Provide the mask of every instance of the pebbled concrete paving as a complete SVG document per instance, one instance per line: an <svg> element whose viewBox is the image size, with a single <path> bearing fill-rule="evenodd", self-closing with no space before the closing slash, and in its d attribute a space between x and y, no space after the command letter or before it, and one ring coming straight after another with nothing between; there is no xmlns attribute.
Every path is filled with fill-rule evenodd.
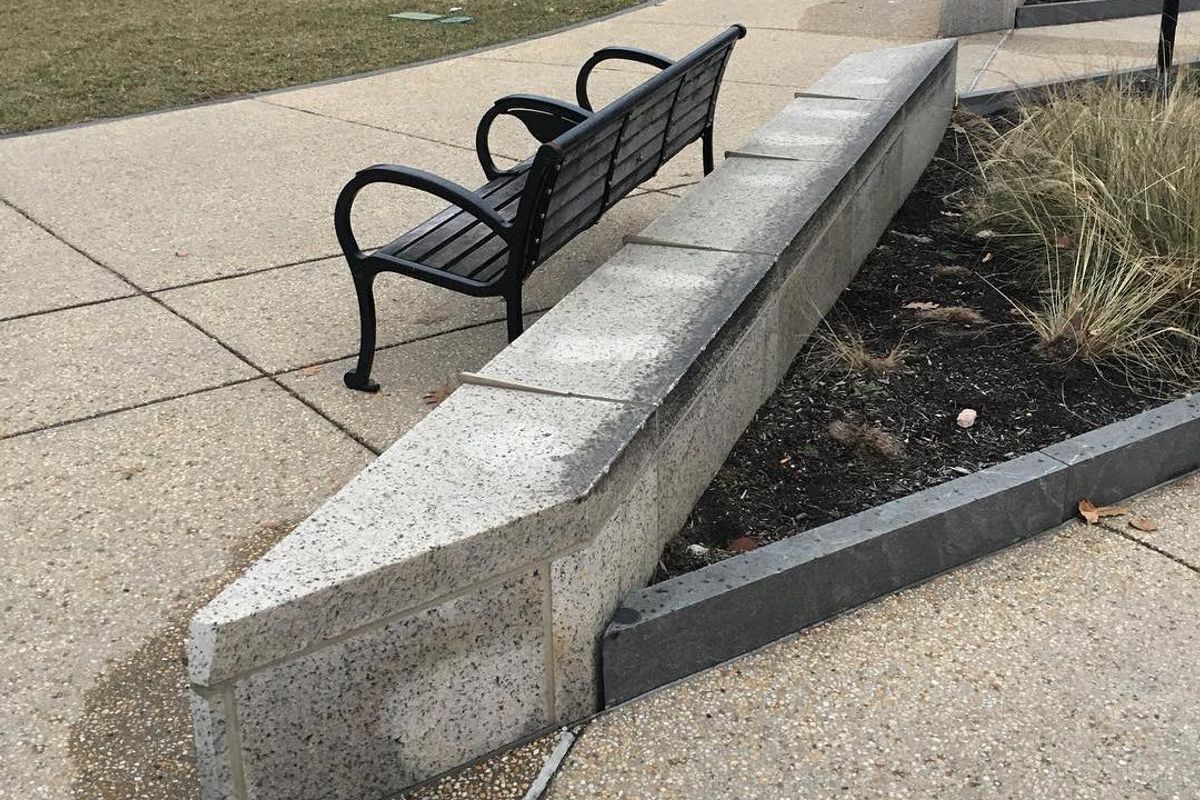
<svg viewBox="0 0 1200 800"><path fill-rule="evenodd" d="M1192 667L1200 653L1200 573L1129 538L1116 518L1104 527L1071 526L893 596L604 714L588 726L552 785L551 800L594 798L955 798L1188 798L1200 795L1200 677ZM1193 478L1135 501L1136 513L1158 513L1163 521L1162 537L1186 549L1200 543L1200 520L1186 512L1200 502L1200 482Z"/></svg>
<svg viewBox="0 0 1200 800"><path fill-rule="evenodd" d="M193 779L189 734L168 741L162 728L183 731L182 627L194 608L367 463L370 454L274 384L260 380L0 441L0 609L0 753L0 798L127 797L190 797L191 782L157 782L158 773ZM144 788L133 794L94 793L101 773Z"/></svg>
<svg viewBox="0 0 1200 800"><path fill-rule="evenodd" d="M182 619L427 411L424 394L452 389L459 371L477 369L504 345L500 308L397 279L381 279L381 394L371 397L343 390L339 378L356 348L353 294L330 229L333 198L354 169L380 160L411 164L475 186L482 181L472 148L475 121L498 95L539 90L572 100L574 70L595 48L619 42L679 55L736 18L752 29L735 53L718 111L718 151L733 148L817 76L851 52L928 39L936 28L937 0L746 0L734 6L712 0L667 0L606 21L436 64L218 104L0 140L0 557L0 606L5 612L0 655L0 798L194 798L196 792L178 652ZM1098 69L1114 58L1150 64L1154 53L1142 24L979 35L963 42L960 88ZM699 179L699 153L689 151L536 274L529 287L529 319L551 306ZM520 797L538 759L521 756L421 790L421 797ZM438 206L417 193L365 192L358 217L367 241L381 242ZM600 102L617 96L648 70L618 62L596 71L595 92ZM529 153L529 142L513 129L499 129L495 149L511 160ZM1180 25L1181 52L1193 49L1200 14L1188 14ZM1191 553L1164 534L1162 547Z"/></svg>

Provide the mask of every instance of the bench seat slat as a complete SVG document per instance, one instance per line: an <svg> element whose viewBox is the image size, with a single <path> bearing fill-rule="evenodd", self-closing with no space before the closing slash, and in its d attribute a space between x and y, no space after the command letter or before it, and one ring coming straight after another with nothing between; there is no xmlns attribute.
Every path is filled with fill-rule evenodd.
<svg viewBox="0 0 1200 800"><path fill-rule="evenodd" d="M449 206L399 237L380 248L378 252L396 255L419 242L432 234L441 237L477 221L456 206ZM477 192L494 206L503 205L520 196L528 177L527 169L522 169L518 174L499 178L484 185ZM510 213L502 215L509 219L517 211L513 207Z"/></svg>

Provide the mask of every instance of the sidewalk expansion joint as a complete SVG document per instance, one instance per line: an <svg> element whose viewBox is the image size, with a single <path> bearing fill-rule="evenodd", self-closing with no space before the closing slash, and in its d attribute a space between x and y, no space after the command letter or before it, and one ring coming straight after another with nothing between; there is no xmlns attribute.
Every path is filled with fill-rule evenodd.
<svg viewBox="0 0 1200 800"><path fill-rule="evenodd" d="M255 375L249 377L232 379L221 383L163 397L110 409L106 409L95 413L45 424L1 435L0 441L43 432L60 428L79 423L87 422L126 412L161 404L256 381L263 380L265 376Z"/></svg>
<svg viewBox="0 0 1200 800"><path fill-rule="evenodd" d="M989 53L977 71L970 84L964 93L969 93L975 90L984 73L990 66L998 54L1000 50L1012 34L1014 29L1010 29L1005 31L1000 39Z"/></svg>
<svg viewBox="0 0 1200 800"><path fill-rule="evenodd" d="M1128 540L1133 543L1164 557L1195 573L1200 575L1200 566L1197 566L1178 556L1138 537L1120 528L1104 522L1099 522L1099 526Z"/></svg>
<svg viewBox="0 0 1200 800"><path fill-rule="evenodd" d="M36 311L16 314L6 317L0 317L0 324L41 316L57 312L89 307L132 298L139 296L135 291L125 294L93 300L77 302Z"/></svg>
<svg viewBox="0 0 1200 800"><path fill-rule="evenodd" d="M476 153L475 147L463 145L392 128L323 113L261 98L252 98L256 101L277 108L289 110L320 118L366 128L395 135L412 138L469 152ZM505 154L493 152L493 156L507 159L517 163L521 160Z"/></svg>
<svg viewBox="0 0 1200 800"><path fill-rule="evenodd" d="M344 257L341 252L310 257L290 262L262 267L258 267L240 272L193 280L154 289L148 290L150 294L161 294L166 292L240 278L242 277L261 274L293 267L306 265L326 260Z"/></svg>
<svg viewBox="0 0 1200 800"><path fill-rule="evenodd" d="M413 344L432 340L444 336L505 322L506 318L502 316L488 319L422 335L392 343L375 347L375 352L379 353ZM266 377L279 377L302 371L309 368L323 366L356 357L359 352L355 351L306 363L302 365L289 367L270 372ZM547 312L551 307L526 310L521 316L526 317Z"/></svg>
<svg viewBox="0 0 1200 800"><path fill-rule="evenodd" d="M95 256L70 241L46 224L5 198L0 197L0 201L57 240L93 263L112 274L135 291L137 295L147 299L193 328L258 373L257 378L266 378L351 439L377 456L380 452L356 434L295 392L234 348L217 337L197 323ZM92 419L136 407L143 407L175 398L161 398L155 400L118 409L112 409L79 419L68 420L3 436L1 439L61 426L86 419ZM180 394L181 397L256 379L249 378L230 381L222 385Z"/></svg>

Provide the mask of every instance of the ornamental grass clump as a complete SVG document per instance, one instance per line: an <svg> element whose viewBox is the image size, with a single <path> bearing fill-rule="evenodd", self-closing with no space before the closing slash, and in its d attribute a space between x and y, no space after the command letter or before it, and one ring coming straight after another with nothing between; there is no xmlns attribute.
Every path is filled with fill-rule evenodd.
<svg viewBox="0 0 1200 800"><path fill-rule="evenodd" d="M1018 309L1041 339L1039 350L1051 358L1120 366L1133 377L1193 384L1200 373L1200 117L1200 93L1194 80L1183 78L1169 92L1147 91L1115 82L1058 96L1043 105L1024 108L1010 126L983 125L979 155L981 182L975 198L974 221L1024 261L1025 276L1038 299Z"/></svg>

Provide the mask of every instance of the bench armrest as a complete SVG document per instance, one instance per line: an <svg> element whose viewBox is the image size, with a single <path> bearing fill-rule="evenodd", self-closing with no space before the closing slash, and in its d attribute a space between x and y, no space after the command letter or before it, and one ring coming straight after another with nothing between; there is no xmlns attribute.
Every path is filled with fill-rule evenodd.
<svg viewBox="0 0 1200 800"><path fill-rule="evenodd" d="M378 183L387 183L414 188L438 197L468 212L494 231L505 241L509 240L513 226L502 218L480 195L460 185L425 171L396 165L380 164L360 170L345 186L339 194L335 207L334 220L335 230L340 246L348 259L362 258L363 254L354 236L351 221L351 211L358 192L367 185Z"/></svg>
<svg viewBox="0 0 1200 800"><path fill-rule="evenodd" d="M630 47L615 46L604 48L595 52L582 67L576 80L576 95L579 106L590 111L593 110L588 94L587 86L590 75L596 66L605 61L612 60L621 60L632 61L664 69L672 65L675 61L665 56L651 51Z"/></svg>
<svg viewBox="0 0 1200 800"><path fill-rule="evenodd" d="M499 98L481 119L476 132L476 148L482 169L490 181L510 172L499 170L494 163L489 144L490 130L495 119L501 115L507 114L520 120L532 136L543 144L555 138L591 116L591 112L575 105L552 98L529 94L514 94Z"/></svg>

